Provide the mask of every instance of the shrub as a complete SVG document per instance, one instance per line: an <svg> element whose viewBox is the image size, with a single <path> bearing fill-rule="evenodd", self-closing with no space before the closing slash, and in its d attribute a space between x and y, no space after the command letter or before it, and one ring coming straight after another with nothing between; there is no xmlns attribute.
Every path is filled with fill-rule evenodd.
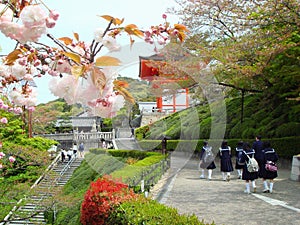
<svg viewBox="0 0 300 225"><path fill-rule="evenodd" d="M143 198L138 198L140 199L135 199L124 202L111 213L107 225L124 224L145 224L149 225L164 224L180 225L184 224L195 225L201 225L206 224L199 221L195 215L180 215L177 210L177 209L169 207L159 203L154 200Z"/></svg>
<svg viewBox="0 0 300 225"><path fill-rule="evenodd" d="M110 214L115 207L121 203L129 199L135 198L137 194L134 194L132 190L128 189L127 185L123 183L114 181L107 176L103 176L105 177L100 178L96 181L91 183L90 187L84 196L84 200L81 207L81 216L80 220L83 225L99 225L106 224Z"/></svg>

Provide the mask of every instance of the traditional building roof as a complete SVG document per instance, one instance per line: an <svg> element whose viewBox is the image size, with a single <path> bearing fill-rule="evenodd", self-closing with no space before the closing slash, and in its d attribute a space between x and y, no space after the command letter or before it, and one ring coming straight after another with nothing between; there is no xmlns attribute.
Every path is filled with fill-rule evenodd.
<svg viewBox="0 0 300 225"><path fill-rule="evenodd" d="M74 130L75 129L79 131L83 130L88 131L90 131L95 125L97 126L101 126L102 122L103 121L101 117L95 116L87 116L87 114L83 112L84 113L81 113L76 116L69 117L69 120L68 120L60 118L56 121L56 127L67 126L72 126ZM62 122L65 121L65 123ZM68 122L69 121L69 124Z"/></svg>
<svg viewBox="0 0 300 225"><path fill-rule="evenodd" d="M96 122L96 124L100 125L101 121L102 123L102 118L97 116L86 116L88 117L82 116L78 116L80 117L72 117L70 118L72 122L72 126L75 127L92 127L95 122Z"/></svg>

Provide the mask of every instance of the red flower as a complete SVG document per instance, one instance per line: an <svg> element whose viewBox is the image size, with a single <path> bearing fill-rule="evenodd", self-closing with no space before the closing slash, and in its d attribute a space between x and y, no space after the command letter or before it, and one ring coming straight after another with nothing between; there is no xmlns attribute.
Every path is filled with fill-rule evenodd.
<svg viewBox="0 0 300 225"><path fill-rule="evenodd" d="M106 223L106 221L109 216L111 211L117 206L121 203L136 196L132 190L129 190L128 185L123 183L112 180L107 176L103 176L105 177L100 178L96 181L91 183L89 190L86 193L81 208L81 223L84 225L101 225Z"/></svg>

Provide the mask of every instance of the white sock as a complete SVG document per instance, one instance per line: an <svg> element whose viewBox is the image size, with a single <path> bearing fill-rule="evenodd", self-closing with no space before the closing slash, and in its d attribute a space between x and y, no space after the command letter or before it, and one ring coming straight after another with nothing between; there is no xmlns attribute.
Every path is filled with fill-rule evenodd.
<svg viewBox="0 0 300 225"><path fill-rule="evenodd" d="M270 192L274 191L273 190L273 187L274 183L272 182L270 182Z"/></svg>
<svg viewBox="0 0 300 225"><path fill-rule="evenodd" d="M224 180L226 180L225 172L222 172L223 181Z"/></svg>
<svg viewBox="0 0 300 225"><path fill-rule="evenodd" d="M201 177L203 177L204 179L205 175L205 170L203 168L201 171Z"/></svg>
<svg viewBox="0 0 300 225"><path fill-rule="evenodd" d="M212 173L212 169L208 169L208 179L211 179Z"/></svg>
<svg viewBox="0 0 300 225"><path fill-rule="evenodd" d="M266 181L263 182L264 186L264 189L269 189L268 184L268 182ZM271 187L271 184L270 185Z"/></svg>
<svg viewBox="0 0 300 225"><path fill-rule="evenodd" d="M237 172L239 177L240 175L241 177L241 170L238 169Z"/></svg>
<svg viewBox="0 0 300 225"><path fill-rule="evenodd" d="M227 176L231 177L229 176L231 175L230 172L227 172Z"/></svg>
<svg viewBox="0 0 300 225"><path fill-rule="evenodd" d="M250 192L250 183L246 183L246 190L249 194Z"/></svg>
<svg viewBox="0 0 300 225"><path fill-rule="evenodd" d="M255 180L253 180L252 183L252 187L255 188L256 187Z"/></svg>

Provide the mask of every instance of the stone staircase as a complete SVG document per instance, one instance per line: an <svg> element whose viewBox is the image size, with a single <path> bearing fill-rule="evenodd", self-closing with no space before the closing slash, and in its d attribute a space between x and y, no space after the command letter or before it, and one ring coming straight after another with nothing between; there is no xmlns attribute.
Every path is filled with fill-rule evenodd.
<svg viewBox="0 0 300 225"><path fill-rule="evenodd" d="M55 196L57 189L57 187L64 186L68 181L71 177L74 171L82 162L83 158L73 157L69 162L61 163L59 155L47 170L45 174L31 187L33 194L26 198L19 201L18 205L14 207L12 211L5 217L4 222L0 223L2 225L21 225L46 224L46 221L44 217L45 203L51 204L51 197Z"/></svg>
<svg viewBox="0 0 300 225"><path fill-rule="evenodd" d="M132 150L142 150L142 149L134 137L131 137L131 129L129 128L119 128L117 137L119 137L114 140L114 147L115 149Z"/></svg>

